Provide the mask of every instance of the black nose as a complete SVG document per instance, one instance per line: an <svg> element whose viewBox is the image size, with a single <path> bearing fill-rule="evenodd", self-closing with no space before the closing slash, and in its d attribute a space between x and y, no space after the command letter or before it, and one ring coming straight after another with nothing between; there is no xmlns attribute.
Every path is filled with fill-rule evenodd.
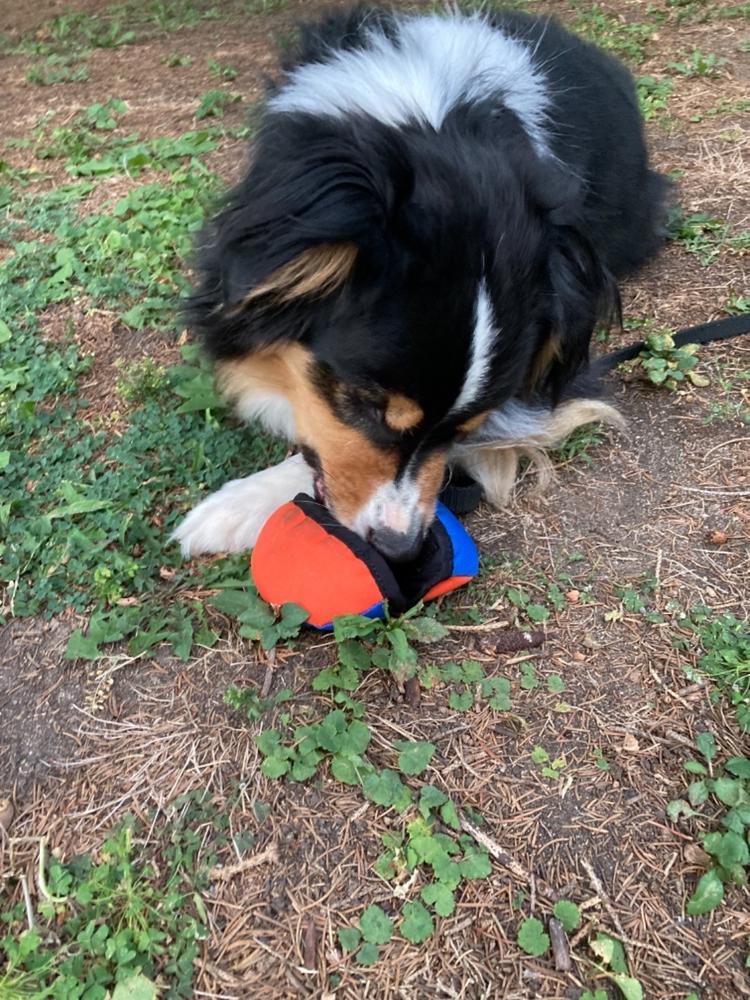
<svg viewBox="0 0 750 1000"><path fill-rule="evenodd" d="M385 527L374 530L368 539L374 547L378 549L385 558L391 561L402 563L411 561L418 555L423 543L423 533L419 531L403 534Z"/></svg>

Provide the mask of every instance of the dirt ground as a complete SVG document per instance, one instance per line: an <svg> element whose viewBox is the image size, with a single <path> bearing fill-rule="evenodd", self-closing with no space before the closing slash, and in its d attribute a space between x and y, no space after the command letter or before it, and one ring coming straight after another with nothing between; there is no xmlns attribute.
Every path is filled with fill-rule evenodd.
<svg viewBox="0 0 750 1000"><path fill-rule="evenodd" d="M622 609L615 588L655 579L654 606L703 604L747 618L750 607L750 453L747 430L731 404L746 401L750 343L739 341L701 351L710 386L673 393L612 377L612 395L629 421L629 434L606 433L588 452L591 461L560 461L554 485L541 497L523 483L513 508L501 513L482 508L467 522L489 567L474 589L451 600L456 611L478 603L486 620L509 621L513 610L495 601L503 585L519 581L531 591L567 572L590 600L570 603L547 623L548 639L533 661L540 677L562 674L569 711L555 711L560 696L514 686L513 714L454 713L442 688L424 691L417 711L379 676L370 675L357 696L367 704L376 761L386 760L397 738L430 739L439 749L430 767L449 794L481 811L491 835L541 881L583 903L587 926L625 936L631 968L648 997L681 1000L692 991L712 1000L750 996L744 965L750 924L747 890L728 888L725 905L704 918L686 919L684 906L702 870L693 850L697 827L667 821L665 803L685 793L684 764L696 733L710 728L725 754L748 752L725 701L711 699L709 685L690 682L684 670L694 657L674 650L664 629ZM536 885L522 886L499 864L489 879L468 884L452 917L441 920L434 938L418 948L396 940L372 970L341 960L334 932L373 901L386 906L392 891L371 869L391 817L331 778L296 786L262 777L252 727L222 702L227 684L262 683L268 667L262 655L225 627L218 647L185 665L164 655L132 662L124 653L89 671L63 660L65 640L77 620L11 621L0 633L0 790L15 802L14 836L45 836L62 855L95 847L111 824L128 812L143 816L190 789L207 789L230 810L232 828L253 830L259 850L275 844L279 860L215 885L207 902L211 931L197 973L197 995L206 997L489 998L573 998L592 980L584 962L566 974L522 953L516 943L518 889L535 905ZM25 83L22 56L0 60L1 124L5 136L22 136L47 107L80 108L111 93L129 101L135 129L154 135L190 129L195 100L210 87L205 54L229 61L240 70L231 87L253 101L274 68L274 45L314 3L299 1L251 18L214 20L180 32L179 49L197 55L191 66L168 71L161 60L178 46L173 36L94 53L88 82L41 89ZM724 97L747 96L750 54L738 46L746 20L660 26L640 74L660 74L675 52L695 48L726 55L731 61L718 79L678 79L670 105L670 122L649 124L654 163L665 171L680 170L679 195L692 212L709 211L738 229L749 226L750 182L746 112L691 120ZM674 244L624 291L624 313L675 327L714 318L731 295L747 294L746 257L724 254L708 268ZM436 660L472 658L518 681L519 659L495 652L492 629L467 625L428 652ZM271 684L305 693L311 672L330 656L328 640L307 640L297 652L280 655ZM62 9L58 1L21 6L0 4L0 31L28 31ZM566 778L557 785L540 776L528 757L536 744L566 758ZM233 142L213 155L212 165L231 181L242 166L243 145ZM647 20L647 3L631 0L604 6L628 20ZM304 936L311 921L319 936L314 970L304 966ZM569 4L552 2L532 5L571 20ZM17 850L13 862L34 868L32 848ZM259 823L252 808L256 800L270 804L270 817ZM75 8L96 11L107 3L80 0ZM595 765L598 750L612 763L607 773ZM332 971L343 977L335 993L328 984ZM721 545L708 540L714 529L726 535Z"/></svg>

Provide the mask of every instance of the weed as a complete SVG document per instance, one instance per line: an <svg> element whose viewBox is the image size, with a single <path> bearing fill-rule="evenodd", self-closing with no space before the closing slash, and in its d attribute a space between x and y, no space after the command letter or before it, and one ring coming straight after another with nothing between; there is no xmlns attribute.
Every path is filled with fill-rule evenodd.
<svg viewBox="0 0 750 1000"><path fill-rule="evenodd" d="M195 119L202 120L211 117L223 117L226 111L231 105L240 101L242 97L238 94L233 94L221 89L213 89L204 93L201 97L199 105L195 113Z"/></svg>
<svg viewBox="0 0 750 1000"><path fill-rule="evenodd" d="M640 109L645 120L650 121L660 117L666 111L668 99L672 92L673 84L670 79L658 79L652 76L641 76L636 78L636 85Z"/></svg>
<svg viewBox="0 0 750 1000"><path fill-rule="evenodd" d="M691 758L685 764L685 770L694 777L687 789L687 799L672 800L667 807L667 815L675 823L682 817L709 819L701 811L703 805L710 809L712 827L720 818L720 827L702 835L702 846L710 860L708 870L699 880L686 906L686 912L691 916L700 916L716 908L724 898L724 887L728 884L747 885L747 870L750 865L750 852L747 841L747 832L750 827L750 759L743 757L733 757L726 760L722 768L714 763L717 751L715 740L711 733L703 732L696 739L696 746L705 762Z"/></svg>
<svg viewBox="0 0 750 1000"><path fill-rule="evenodd" d="M120 383L123 392L142 399L117 437L111 439L87 417L79 418L83 403L77 396L77 381L91 364L70 344L41 342L36 317L50 307L81 299L109 309L132 326L172 327L177 296L186 286L180 267L217 185L194 156L165 183L136 186L105 214L82 215L79 208L93 187L89 180L38 194L17 193L6 212L6 227L16 244L0 273L0 299L5 343L0 371L3 497L0 506L0 577L7 586L8 607L15 615L53 613L67 607L95 610L89 628L72 635L67 655L89 659L102 656L107 644L128 639L134 656L162 641L171 641L179 655L186 659L194 642L209 646L216 636L206 627L199 605L173 598L165 612L154 597L166 571L173 594L190 578L174 550L164 549L171 518L164 513L214 485L234 467L238 472L265 466L280 456L279 446L261 435L220 427L221 407L212 387L211 375L192 347L183 350L184 363L164 374L151 367ZM125 107L112 101L85 109L77 127L78 137L59 138L62 148L53 150L80 163L96 139L107 143ZM180 151L193 153L198 138ZM126 597L130 606L115 607Z"/></svg>
<svg viewBox="0 0 750 1000"><path fill-rule="evenodd" d="M739 725L746 731L750 731L750 629L746 623L729 614L715 615L706 607L696 607L679 622L696 640L701 651L697 666L699 674L709 677L728 698L735 709ZM678 648L685 648L686 640L677 636L673 643Z"/></svg>
<svg viewBox="0 0 750 1000"><path fill-rule="evenodd" d="M737 99L721 98L717 105L700 113L696 113L690 117L690 121L695 123L700 122L705 118L714 118L722 115L731 114L742 114L750 110L750 100L744 99Z"/></svg>
<svg viewBox="0 0 750 1000"><path fill-rule="evenodd" d="M166 809L167 819L155 820L150 830L129 817L103 842L95 858L85 854L64 862L53 857L45 874L47 892L37 907L35 928L21 931L26 915L22 904L0 915L8 933L0 942L7 964L3 983L6 996L100 997L113 990L115 996L154 997L156 977L166 976L169 984L165 997L190 997L198 946L208 931L201 894L207 887L207 872L216 861L216 851L226 843L227 817L219 813L204 793L189 793Z"/></svg>
<svg viewBox="0 0 750 1000"><path fill-rule="evenodd" d="M244 713L251 722L258 721L263 715L279 705L291 699L293 692L289 689L282 689L270 697L262 697L255 688L251 687L241 689L231 686L225 693L224 702L236 710Z"/></svg>
<svg viewBox="0 0 750 1000"><path fill-rule="evenodd" d="M682 62L668 62L667 67L677 73L687 77L708 77L717 75L720 68L727 64L728 60L713 53L705 54L696 49L689 53Z"/></svg>
<svg viewBox="0 0 750 1000"><path fill-rule="evenodd" d="M593 458L589 453L589 449L602 444L605 438L601 424L591 423L578 428L557 448L549 453L554 461L565 464L579 460L590 466L593 462Z"/></svg>
<svg viewBox="0 0 750 1000"><path fill-rule="evenodd" d="M193 58L187 55L182 55L176 52L173 52L163 59L165 65L170 68L191 66Z"/></svg>
<svg viewBox="0 0 750 1000"><path fill-rule="evenodd" d="M169 381L166 368L150 357L146 357L138 361L128 362L121 358L115 363L120 373L116 382L116 390L123 399L130 403L143 403L150 399L157 398L167 385Z"/></svg>
<svg viewBox="0 0 750 1000"><path fill-rule="evenodd" d="M698 345L687 345L676 348L672 334L666 331L648 333L644 339L646 346L633 361L625 362L620 368L630 372L638 372L654 385L663 385L672 391L686 379L696 386L705 386L709 384L709 378L694 371L698 361L696 354Z"/></svg>
<svg viewBox="0 0 750 1000"><path fill-rule="evenodd" d="M209 57L207 64L210 75L220 79L231 80L237 78L238 71L230 65L220 63L215 59Z"/></svg>
<svg viewBox="0 0 750 1000"><path fill-rule="evenodd" d="M654 25L628 21L612 13L597 5L590 7L577 1L576 6L577 12L572 22L572 27L586 39L611 52L631 63L637 65L645 59L647 44L654 32Z"/></svg>
<svg viewBox="0 0 750 1000"><path fill-rule="evenodd" d="M89 68L87 62L79 62L76 57L52 54L42 63L33 64L27 69L26 78L29 83L44 86L49 86L62 83L81 82L88 80L89 76Z"/></svg>
<svg viewBox="0 0 750 1000"><path fill-rule="evenodd" d="M750 296L744 295L736 295L729 299L723 308L724 312L729 315L737 315L750 312Z"/></svg>

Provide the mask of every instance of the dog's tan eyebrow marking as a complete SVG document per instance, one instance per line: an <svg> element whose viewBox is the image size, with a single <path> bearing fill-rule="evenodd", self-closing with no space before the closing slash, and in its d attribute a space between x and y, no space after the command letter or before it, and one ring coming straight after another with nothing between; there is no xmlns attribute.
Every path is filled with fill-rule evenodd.
<svg viewBox="0 0 750 1000"><path fill-rule="evenodd" d="M402 432L413 429L424 419L424 413L420 405L413 400L399 393L394 393L389 395L384 413L384 419L387 426L393 430Z"/></svg>
<svg viewBox="0 0 750 1000"><path fill-rule="evenodd" d="M458 432L467 434L477 429L487 418L489 414L489 411L485 411L462 422L457 428Z"/></svg>
<svg viewBox="0 0 750 1000"><path fill-rule="evenodd" d="M528 378L528 388L533 389L542 378L546 375L554 361L562 359L562 347L559 335L553 334L544 343L537 353L533 361Z"/></svg>
<svg viewBox="0 0 750 1000"><path fill-rule="evenodd" d="M324 295L336 290L347 280L354 266L358 251L354 243L324 243L308 249L272 273L249 292L237 309L242 310L253 301L264 296L272 296L283 303L314 295Z"/></svg>

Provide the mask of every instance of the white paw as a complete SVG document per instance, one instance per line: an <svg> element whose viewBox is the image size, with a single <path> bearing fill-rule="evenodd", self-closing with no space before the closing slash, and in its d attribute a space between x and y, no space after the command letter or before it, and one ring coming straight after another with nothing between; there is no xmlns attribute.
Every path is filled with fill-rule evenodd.
<svg viewBox="0 0 750 1000"><path fill-rule="evenodd" d="M313 488L313 473L300 455L294 455L277 465L246 478L230 481L195 507L171 535L169 539L179 541L183 556L188 557L206 553L239 552L250 550L255 544L262 526L275 510L301 492L311 493Z"/></svg>

